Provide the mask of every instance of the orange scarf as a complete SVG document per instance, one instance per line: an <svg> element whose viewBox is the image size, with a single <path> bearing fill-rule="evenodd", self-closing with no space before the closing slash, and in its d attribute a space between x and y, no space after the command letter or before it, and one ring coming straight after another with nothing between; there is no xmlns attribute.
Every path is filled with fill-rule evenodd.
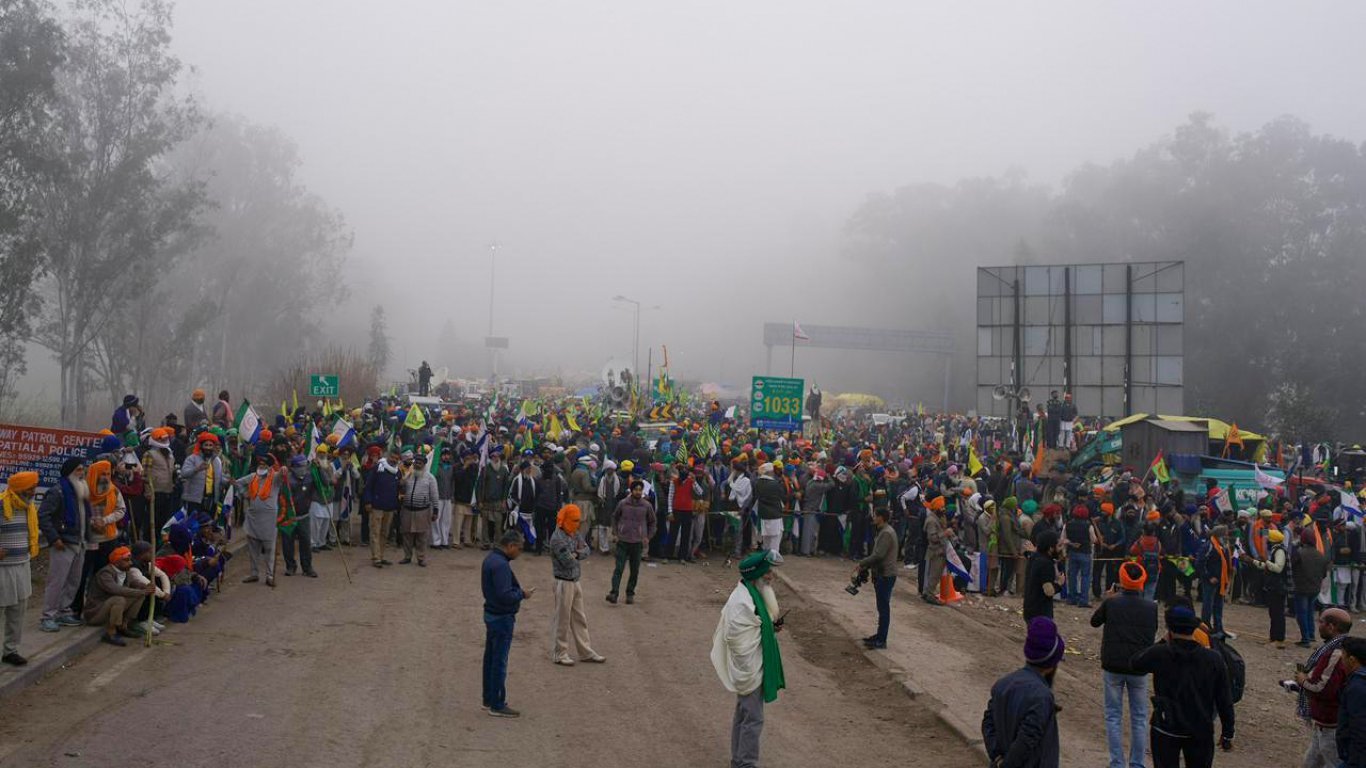
<svg viewBox="0 0 1366 768"><path fill-rule="evenodd" d="M90 499L92 509L97 509L103 504L102 518L113 515L117 504L117 492L114 487L111 476L112 467L109 461L103 460L94 463L88 468L86 481L89 489ZM103 527L105 536L113 540L117 535L117 528L115 523L110 523ZM102 493L98 489L102 479L106 481L106 488Z"/></svg>
<svg viewBox="0 0 1366 768"><path fill-rule="evenodd" d="M268 471L265 477L265 481L261 482L262 477L258 474L253 475L252 479L249 485L248 498L251 499L265 500L270 497L275 473L273 469Z"/></svg>
<svg viewBox="0 0 1366 768"><path fill-rule="evenodd" d="M1223 597L1227 594L1229 575L1229 560L1223 548L1217 538L1211 536L1210 543L1220 559L1220 571L1219 596Z"/></svg>

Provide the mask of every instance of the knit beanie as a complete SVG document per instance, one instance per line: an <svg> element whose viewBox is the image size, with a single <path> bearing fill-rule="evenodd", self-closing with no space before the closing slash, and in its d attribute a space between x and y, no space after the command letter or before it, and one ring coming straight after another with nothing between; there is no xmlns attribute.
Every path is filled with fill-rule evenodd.
<svg viewBox="0 0 1366 768"><path fill-rule="evenodd" d="M1065 650L1065 642L1059 633L1056 623L1051 618L1039 616L1031 619L1028 625L1024 647L1025 660L1029 665L1045 669L1054 667L1062 660Z"/></svg>

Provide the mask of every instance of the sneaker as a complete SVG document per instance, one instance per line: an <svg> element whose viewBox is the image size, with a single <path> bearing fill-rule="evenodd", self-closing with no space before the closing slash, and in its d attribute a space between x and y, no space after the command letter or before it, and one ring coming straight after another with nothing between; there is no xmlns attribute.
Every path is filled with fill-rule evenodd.
<svg viewBox="0 0 1366 768"><path fill-rule="evenodd" d="M43 619L40 623L40 630L44 632L54 633L60 631L60 625L54 619Z"/></svg>
<svg viewBox="0 0 1366 768"><path fill-rule="evenodd" d="M582 660L587 663L601 664L606 662L606 658L601 655L595 655Z"/></svg>
<svg viewBox="0 0 1366 768"><path fill-rule="evenodd" d="M166 627L165 625L157 621L153 620L152 624L155 629L164 631Z"/></svg>
<svg viewBox="0 0 1366 768"><path fill-rule="evenodd" d="M493 717L508 718L520 718L520 712L510 707L505 706L501 709L488 709L488 714Z"/></svg>
<svg viewBox="0 0 1366 768"><path fill-rule="evenodd" d="M145 622L138 622L130 626L130 630L140 636L145 636L147 632L147 627ZM161 630L153 626L152 631L153 636L161 635Z"/></svg>
<svg viewBox="0 0 1366 768"><path fill-rule="evenodd" d="M15 666L23 666L28 663L27 659L16 652L7 654L0 658L0 662L1 662Z"/></svg>
<svg viewBox="0 0 1366 768"><path fill-rule="evenodd" d="M283 575L287 577L293 576L296 570L292 569L286 569Z"/></svg>
<svg viewBox="0 0 1366 768"><path fill-rule="evenodd" d="M605 597L606 601L613 604L618 604L618 595L615 593L608 593ZM56 631L55 629L50 631Z"/></svg>
<svg viewBox="0 0 1366 768"><path fill-rule="evenodd" d="M122 647L127 645L126 641L121 637L116 634L112 635L103 632L100 636L100 642Z"/></svg>
<svg viewBox="0 0 1366 768"><path fill-rule="evenodd" d="M553 663L557 665L574 667L576 662L572 659L568 658L562 658L560 659L555 659Z"/></svg>
<svg viewBox="0 0 1366 768"><path fill-rule="evenodd" d="M85 622L81 619L73 615L64 615L59 617L56 621L59 626L72 626L70 627L84 626Z"/></svg>
<svg viewBox="0 0 1366 768"><path fill-rule="evenodd" d="M276 586L274 579L270 577L267 577L265 582L268 587L273 588Z"/></svg>

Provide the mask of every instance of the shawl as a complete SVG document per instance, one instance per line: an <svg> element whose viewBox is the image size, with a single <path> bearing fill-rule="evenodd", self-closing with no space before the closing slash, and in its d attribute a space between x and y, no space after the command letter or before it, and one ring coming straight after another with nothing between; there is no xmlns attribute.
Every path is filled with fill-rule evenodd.
<svg viewBox="0 0 1366 768"><path fill-rule="evenodd" d="M29 535L29 551L30 557L37 557L39 552L39 533L37 505L32 501L28 501L25 506ZM3 515L6 520L12 519L15 505L25 504L14 491L7 489L0 496L0 506L3 510Z"/></svg>

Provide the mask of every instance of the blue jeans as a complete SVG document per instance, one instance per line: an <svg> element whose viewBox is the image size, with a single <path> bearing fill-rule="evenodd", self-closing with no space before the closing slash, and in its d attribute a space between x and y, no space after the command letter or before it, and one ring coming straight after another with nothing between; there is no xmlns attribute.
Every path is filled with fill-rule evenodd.
<svg viewBox="0 0 1366 768"><path fill-rule="evenodd" d="M1110 756L1109 768L1126 768L1122 742L1122 726L1125 691L1127 690L1130 711L1130 744L1128 768L1143 768L1149 728L1148 691L1147 675L1127 675L1104 671L1103 678L1105 687L1104 696L1106 731Z"/></svg>
<svg viewBox="0 0 1366 768"><path fill-rule="evenodd" d="M1092 559L1091 554L1076 553L1068 553L1067 568L1067 602L1082 607L1089 607L1088 591L1091 579Z"/></svg>
<svg viewBox="0 0 1366 768"><path fill-rule="evenodd" d="M1317 595L1302 595L1296 594L1293 598L1294 611L1301 636L1301 641L1313 641L1315 635L1314 606Z"/></svg>
<svg viewBox="0 0 1366 768"><path fill-rule="evenodd" d="M1201 620L1211 627L1212 631L1219 633L1224 632L1223 621L1223 615L1224 601L1222 596L1218 595L1218 588L1214 585L1207 583L1201 583Z"/></svg>
<svg viewBox="0 0 1366 768"><path fill-rule="evenodd" d="M506 706L506 681L508 662L516 616L512 615L495 615L485 612L484 617L486 628L486 636L483 660L483 705L495 710L503 710Z"/></svg>
<svg viewBox="0 0 1366 768"><path fill-rule="evenodd" d="M878 624L876 638L878 642L886 643L889 628L890 618L890 606L891 598L896 579L895 575L883 577L877 577L873 579L878 615Z"/></svg>

